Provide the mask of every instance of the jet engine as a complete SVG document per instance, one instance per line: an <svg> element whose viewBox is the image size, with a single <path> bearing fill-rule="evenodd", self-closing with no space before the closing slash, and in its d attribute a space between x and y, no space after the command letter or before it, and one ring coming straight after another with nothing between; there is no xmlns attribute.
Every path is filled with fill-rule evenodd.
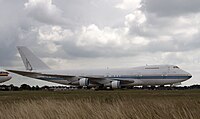
<svg viewBox="0 0 200 119"><path fill-rule="evenodd" d="M81 78L79 81L79 85L82 86L88 86L89 84L89 79L87 78Z"/></svg>
<svg viewBox="0 0 200 119"><path fill-rule="evenodd" d="M113 81L111 82L111 86L113 89L120 88L121 88L120 81Z"/></svg>

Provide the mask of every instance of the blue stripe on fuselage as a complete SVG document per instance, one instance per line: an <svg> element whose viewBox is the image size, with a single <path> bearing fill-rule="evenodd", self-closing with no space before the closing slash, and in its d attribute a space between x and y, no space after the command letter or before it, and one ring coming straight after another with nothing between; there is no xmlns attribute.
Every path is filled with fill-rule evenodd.
<svg viewBox="0 0 200 119"><path fill-rule="evenodd" d="M188 79L192 77L189 76L109 76L104 78L116 79L114 78L121 79ZM57 77L43 77L38 79L47 80L65 80L63 78Z"/></svg>
<svg viewBox="0 0 200 119"><path fill-rule="evenodd" d="M186 79L191 77L189 76L115 76L117 77L113 76L115 77L106 77L109 78L117 78L130 79Z"/></svg>

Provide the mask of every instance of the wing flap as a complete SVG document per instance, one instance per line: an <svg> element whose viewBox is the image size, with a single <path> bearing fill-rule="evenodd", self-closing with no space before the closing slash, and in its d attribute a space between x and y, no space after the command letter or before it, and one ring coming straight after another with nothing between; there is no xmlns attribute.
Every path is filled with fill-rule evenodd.
<svg viewBox="0 0 200 119"><path fill-rule="evenodd" d="M26 71L12 70L6 70L6 71L18 74L24 76L28 76L37 75L41 73L31 72Z"/></svg>

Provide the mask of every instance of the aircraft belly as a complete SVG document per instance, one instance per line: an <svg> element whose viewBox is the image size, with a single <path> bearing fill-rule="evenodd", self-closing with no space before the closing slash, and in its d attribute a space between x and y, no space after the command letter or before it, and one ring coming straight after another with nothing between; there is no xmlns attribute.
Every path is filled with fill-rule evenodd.
<svg viewBox="0 0 200 119"><path fill-rule="evenodd" d="M180 80L174 79L141 79L144 85L158 85L171 84L175 83L180 82Z"/></svg>

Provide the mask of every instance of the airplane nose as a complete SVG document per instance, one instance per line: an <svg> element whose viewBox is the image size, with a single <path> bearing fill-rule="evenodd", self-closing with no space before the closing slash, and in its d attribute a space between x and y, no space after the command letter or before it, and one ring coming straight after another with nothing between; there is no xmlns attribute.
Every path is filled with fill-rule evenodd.
<svg viewBox="0 0 200 119"><path fill-rule="evenodd" d="M188 75L188 79L192 78L192 76L189 72Z"/></svg>
<svg viewBox="0 0 200 119"><path fill-rule="evenodd" d="M8 80L9 80L13 77L10 76L8 76Z"/></svg>

